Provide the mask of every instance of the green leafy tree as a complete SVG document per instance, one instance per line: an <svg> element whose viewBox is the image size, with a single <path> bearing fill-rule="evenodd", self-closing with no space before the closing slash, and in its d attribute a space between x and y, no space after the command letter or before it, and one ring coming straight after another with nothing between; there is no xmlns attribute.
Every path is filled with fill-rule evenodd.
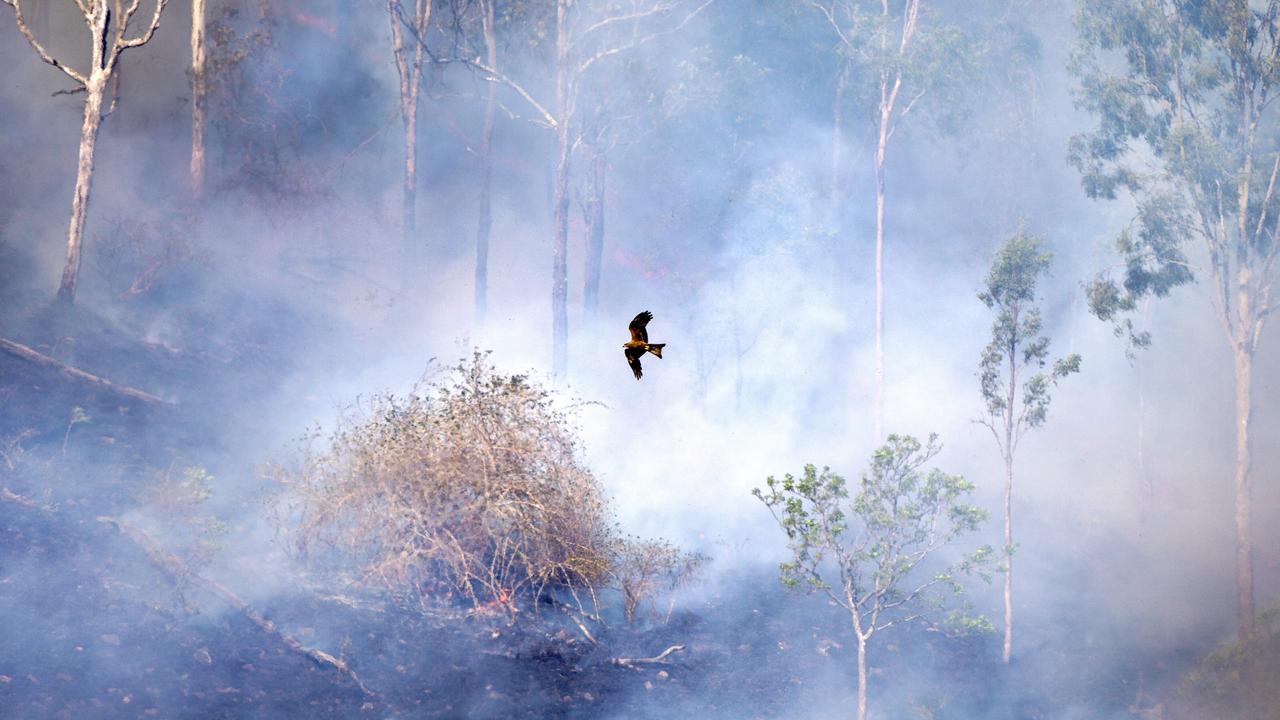
<svg viewBox="0 0 1280 720"><path fill-rule="evenodd" d="M867 644L873 635L896 624L929 619L934 613L944 613L947 626L958 630L989 629L985 620L965 617L958 610L944 611L946 601L964 593L957 576L983 570L995 554L988 545L936 571L926 570L926 561L960 536L977 529L987 516L986 511L962 502L975 487L962 477L922 468L941 450L935 434L924 444L910 436L890 435L885 445L876 450L852 497L845 479L825 468L820 472L807 464L801 477L767 478L765 488L752 491L764 503L787 536L792 559L781 565L781 581L786 587L822 592L848 613L857 643L858 720L865 720L867 700Z"/></svg>
<svg viewBox="0 0 1280 720"><path fill-rule="evenodd" d="M1280 3L1218 0L1191 4L1174 0L1085 0L1077 17L1078 43L1072 66L1080 81L1079 102L1098 121L1094 129L1071 139L1070 157L1082 173L1086 194L1107 200L1126 193L1137 205L1136 217L1115 243L1121 267L1103 272L1089 287L1090 310L1138 348L1149 344L1149 334L1133 325L1132 314L1143 298L1164 296L1177 287L1207 276L1210 299L1234 362L1236 443L1234 475L1238 633L1242 640L1253 635L1255 618L1251 520L1251 419L1253 412L1252 374L1258 342L1266 320L1276 306L1271 297L1276 278L1278 203L1276 182L1280 167L1280 127L1271 108L1280 76Z"/></svg>
<svg viewBox="0 0 1280 720"><path fill-rule="evenodd" d="M1003 502L1004 524L1004 620L1003 661L1009 663L1012 646L1012 588L1013 566L1012 497L1014 477L1014 458L1019 441L1026 431L1043 425L1051 401L1050 390L1061 379L1079 370L1080 356L1073 354L1055 361L1051 370L1043 372L1048 360L1049 338L1042 334L1042 318L1035 304L1037 281L1049 270L1051 259L1039 237L1020 231L1005 242L997 253L985 282L987 288L977 296L996 314L990 343L983 350L979 368L981 391L987 415L977 421L990 429L997 442L1006 469Z"/></svg>

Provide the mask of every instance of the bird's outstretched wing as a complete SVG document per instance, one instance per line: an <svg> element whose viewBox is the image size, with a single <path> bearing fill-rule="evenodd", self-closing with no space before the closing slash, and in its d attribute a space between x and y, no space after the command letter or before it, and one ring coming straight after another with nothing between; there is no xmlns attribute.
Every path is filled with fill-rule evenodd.
<svg viewBox="0 0 1280 720"><path fill-rule="evenodd" d="M645 353L645 349L641 347L629 347L624 349L624 353L631 368L638 381L642 376L642 369L640 361L641 356Z"/></svg>
<svg viewBox="0 0 1280 720"><path fill-rule="evenodd" d="M638 314L630 323L629 328L632 340L642 342L648 342L647 332L646 327L647 323L653 319L652 313L646 310Z"/></svg>

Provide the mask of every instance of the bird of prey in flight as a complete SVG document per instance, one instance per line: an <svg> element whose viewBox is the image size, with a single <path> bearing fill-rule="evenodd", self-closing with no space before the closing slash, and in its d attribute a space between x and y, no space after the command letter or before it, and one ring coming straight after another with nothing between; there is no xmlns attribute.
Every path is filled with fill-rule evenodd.
<svg viewBox="0 0 1280 720"><path fill-rule="evenodd" d="M624 354L637 380L642 377L642 370L640 359L646 352L651 353L661 359L665 343L657 344L649 344L646 326L653 317L652 313L648 311L642 311L632 320L629 326L631 340L624 344Z"/></svg>

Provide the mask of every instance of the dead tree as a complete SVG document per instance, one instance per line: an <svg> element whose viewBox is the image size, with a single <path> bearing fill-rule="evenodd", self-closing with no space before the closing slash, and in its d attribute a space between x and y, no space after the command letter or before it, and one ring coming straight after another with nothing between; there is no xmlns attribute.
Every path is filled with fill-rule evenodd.
<svg viewBox="0 0 1280 720"><path fill-rule="evenodd" d="M430 25L432 6L431 0L413 0L412 13L408 13L400 0L388 0L388 10L391 27L392 49L399 77L400 112L404 128L405 157L402 219L403 242L407 258L413 259L416 246L416 153L418 96L422 81L426 32ZM406 40L404 31L406 25L412 35Z"/></svg>
<svg viewBox="0 0 1280 720"><path fill-rule="evenodd" d="M68 233L67 256L57 296L60 301L71 303L74 299L81 260L82 245L89 201L97 137L103 119L115 109L115 96L104 110L104 102L108 87L116 73L120 56L124 50L146 44L154 35L168 0L156 0L154 12L145 30L133 37L127 37L128 28L142 1L131 0L126 7L123 0L75 0L89 30L91 45L89 71L82 73L52 57L28 26L19 0L0 0L14 10L17 27L43 61L61 71L77 84L72 93L85 92L84 113L79 146L79 158Z"/></svg>
<svg viewBox="0 0 1280 720"><path fill-rule="evenodd" d="M192 196L198 198L203 195L205 182L205 114L207 99L206 57L205 48L206 14L206 0L192 0L191 38L192 110L192 134L190 168L190 179Z"/></svg>

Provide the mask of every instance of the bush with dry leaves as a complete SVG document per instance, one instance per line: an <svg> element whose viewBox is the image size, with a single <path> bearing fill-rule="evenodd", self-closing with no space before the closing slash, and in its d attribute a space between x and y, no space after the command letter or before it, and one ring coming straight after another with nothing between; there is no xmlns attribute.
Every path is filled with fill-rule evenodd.
<svg viewBox="0 0 1280 720"><path fill-rule="evenodd" d="M376 395L356 414L349 414L316 450L304 452L294 469L275 468L275 475L292 490L285 526L296 531L296 545L314 568L346 575L357 589L375 589L425 610L460 601L476 610L500 608L513 611L537 607L538 602L561 598L592 617L600 611L600 592L627 577L627 615L632 615L640 595L657 592L660 567L646 567L636 582L637 545L620 539L598 481L579 459L577 443L567 412L558 408L552 395L525 376L497 374L480 352L457 366L447 378L404 396Z"/></svg>

